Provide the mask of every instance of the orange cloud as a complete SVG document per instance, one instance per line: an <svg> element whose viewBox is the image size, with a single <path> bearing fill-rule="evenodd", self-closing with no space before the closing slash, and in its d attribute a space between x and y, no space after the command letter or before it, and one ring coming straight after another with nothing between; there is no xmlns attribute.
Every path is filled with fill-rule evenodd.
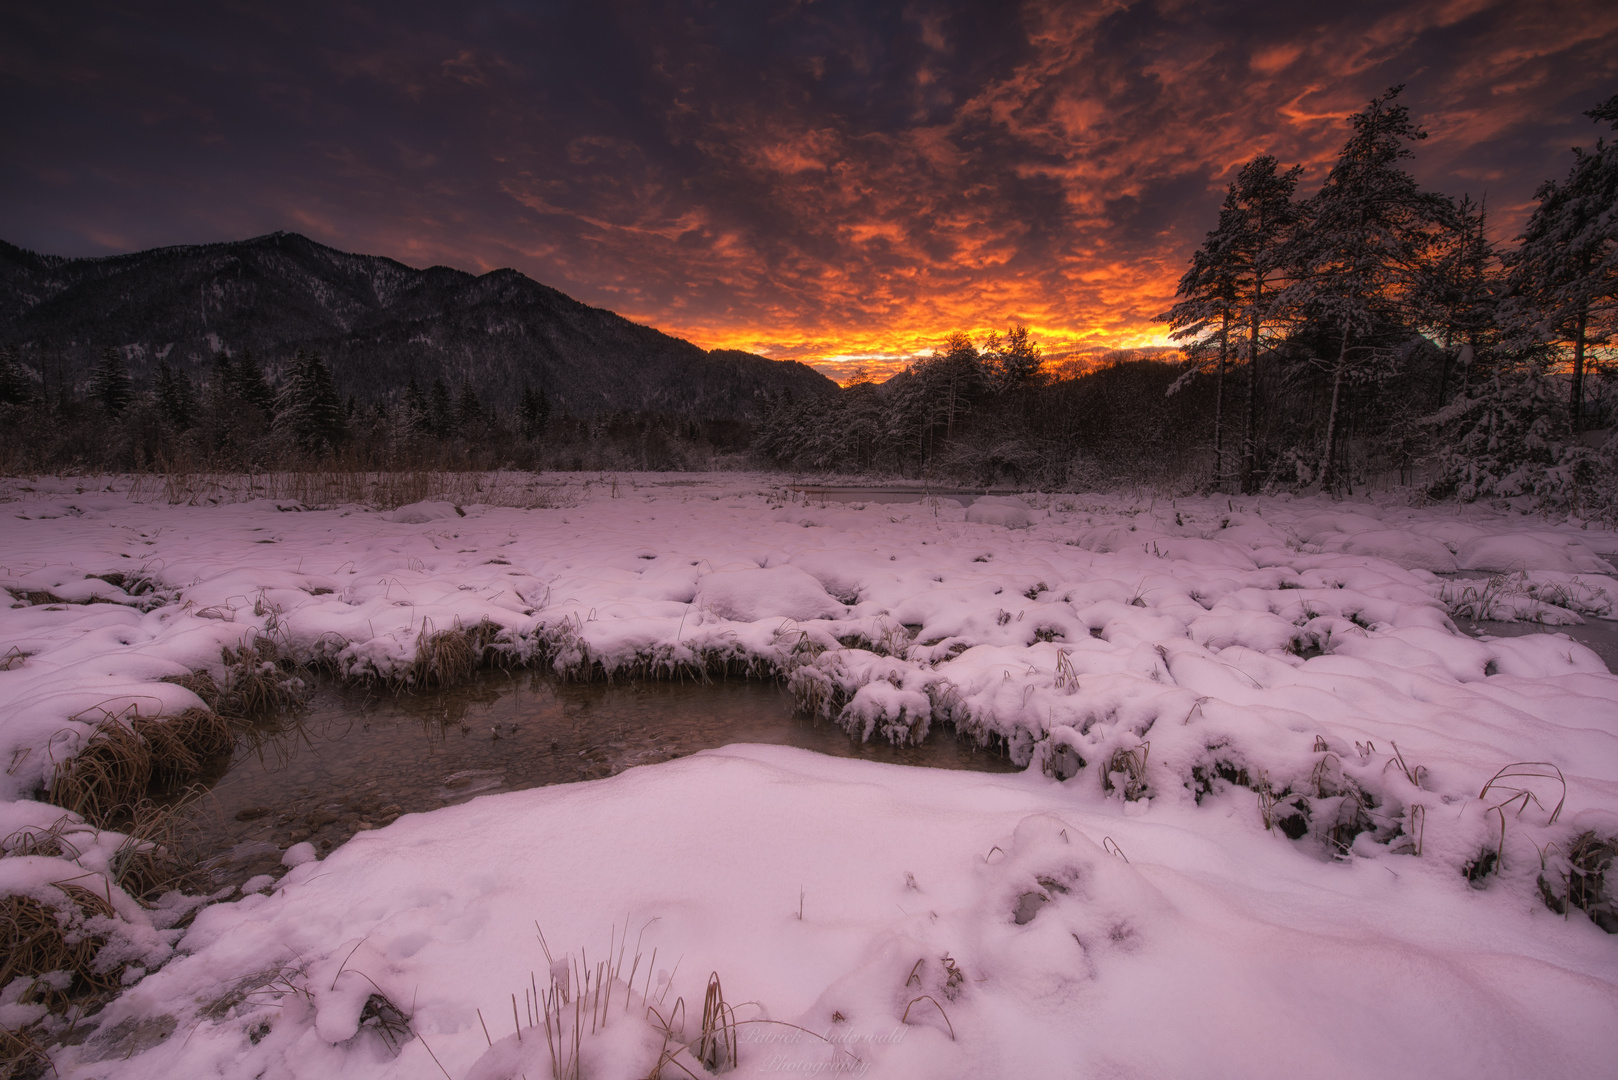
<svg viewBox="0 0 1618 1080"><path fill-rule="evenodd" d="M841 378L860 365L889 374L959 329L977 338L1021 322L1053 357L1165 344L1161 313L1237 169L1260 152L1306 166L1306 188L1322 179L1346 134L1344 120L1388 84L1409 83L1404 99L1431 133L1410 166L1430 188L1487 198L1498 237L1513 235L1540 181L1566 171L1568 147L1598 134L1578 113L1613 92L1618 9L1600 0L1422 0L1305 5L1279 0L1219 6L1175 0L1026 0L1022 3L718 0L699 9L604 0L603 4L460 14L451 6L410 14L342 8L248 12L228 6L170 28L110 11L73 41L38 17L0 45L0 70L51 109L19 109L11 155L21 163L0 214L4 238L68 255L202 239L294 226L339 247L481 271L509 265L574 296L703 344L805 361Z"/></svg>

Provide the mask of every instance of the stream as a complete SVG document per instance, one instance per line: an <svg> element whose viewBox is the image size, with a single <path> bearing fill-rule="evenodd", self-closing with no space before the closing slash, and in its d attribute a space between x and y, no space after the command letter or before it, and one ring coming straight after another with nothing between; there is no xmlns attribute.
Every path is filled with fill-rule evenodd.
<svg viewBox="0 0 1618 1080"><path fill-rule="evenodd" d="M285 847L309 840L323 856L359 831L384 826L402 814L432 810L483 794L607 777L631 767L685 756L698 750L745 742L793 745L829 755L900 764L997 772L1018 771L1005 759L954 737L950 728L939 729L919 747L857 742L835 725L797 714L787 690L772 682L725 680L710 682L564 683L541 673L490 671L448 690L395 694L383 689L322 682L305 708L284 716L273 735L260 730L245 734L222 771L204 779L205 793L187 815L194 849L204 854L203 869L214 889L280 870Z"/></svg>

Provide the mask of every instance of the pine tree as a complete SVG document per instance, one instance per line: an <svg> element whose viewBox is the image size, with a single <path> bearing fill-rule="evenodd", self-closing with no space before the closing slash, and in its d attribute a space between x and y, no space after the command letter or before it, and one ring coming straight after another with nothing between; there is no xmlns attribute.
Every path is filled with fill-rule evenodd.
<svg viewBox="0 0 1618 1080"><path fill-rule="evenodd" d="M269 382L262 367L250 351L245 351L237 366L239 391L242 398L250 404L257 408L267 417L273 417L274 413L276 395Z"/></svg>
<svg viewBox="0 0 1618 1080"><path fill-rule="evenodd" d="M121 351L109 346L104 349L100 360L91 373L87 389L91 397L96 401L113 417L118 417L134 398L133 382L127 370Z"/></svg>
<svg viewBox="0 0 1618 1080"><path fill-rule="evenodd" d="M982 349L981 361L988 385L997 395L1042 385L1046 377L1042 352L1038 345L1031 341L1026 326L1018 324L1008 330L1004 339L996 333L990 334Z"/></svg>
<svg viewBox="0 0 1618 1080"><path fill-rule="evenodd" d="M1390 374L1392 350L1375 336L1381 330L1405 322L1410 291L1429 254L1437 224L1444 219L1449 208L1444 197L1424 192L1398 163L1413 156L1406 143L1424 139L1427 134L1410 120L1407 107L1391 103L1404 88L1396 85L1352 118L1353 131L1319 193L1307 205L1307 228L1300 230L1295 246L1300 280L1285 291L1284 299L1296 304L1336 339L1336 357L1324 360L1331 374L1330 402L1322 441L1318 479L1323 489L1337 490L1337 454L1344 383L1376 380Z"/></svg>
<svg viewBox="0 0 1618 1080"><path fill-rule="evenodd" d="M1527 222L1518 248L1509 255L1511 300L1506 311L1514 326L1514 343L1521 348L1532 341L1571 348L1572 373L1567 411L1575 432L1580 428L1588 348L1608 343L1618 328L1618 145L1598 140L1593 153L1574 147L1575 162L1563 182L1547 181L1535 194L1539 204ZM1609 120L1618 129L1618 100L1617 96L1587 113L1595 120Z"/></svg>
<svg viewBox="0 0 1618 1080"><path fill-rule="evenodd" d="M932 357L915 365L922 375L930 412L933 417L943 417L945 438L953 435L957 424L970 412L975 401L987 387L987 380L979 352L966 334L957 332L950 335L943 348Z"/></svg>
<svg viewBox="0 0 1618 1080"><path fill-rule="evenodd" d="M156 380L157 403L160 412L167 423L177 430L184 431L192 427L197 411L197 401L195 391L189 379L184 374L177 372L165 361L159 361Z"/></svg>
<svg viewBox="0 0 1618 1080"><path fill-rule="evenodd" d="M1443 359L1433 408L1442 408L1450 397L1452 368L1460 368L1460 392L1466 392L1474 368L1494 349L1498 338L1498 308L1504 285L1499 259L1487 234L1487 211L1467 198L1462 198L1437 238L1432 259L1418 272L1411 300L1416 324L1443 348Z"/></svg>
<svg viewBox="0 0 1618 1080"><path fill-rule="evenodd" d="M401 424L406 433L419 434L429 430L430 422L428 402L421 391L415 377L411 376L405 389Z"/></svg>
<svg viewBox="0 0 1618 1080"><path fill-rule="evenodd" d="M454 420L454 410L449 388L443 377L439 376L434 381L431 391L429 422L432 433L440 439L448 437L452 432Z"/></svg>
<svg viewBox="0 0 1618 1080"><path fill-rule="evenodd" d="M519 422L521 433L526 440L536 438L544 429L550 415L551 407L548 399L542 390L535 390L524 383L519 400Z"/></svg>
<svg viewBox="0 0 1618 1080"><path fill-rule="evenodd" d="M306 353L300 349L295 357L289 377L276 400L275 427L291 434L302 451L315 455L326 455L342 440L345 430L342 407L328 368L318 353Z"/></svg>
<svg viewBox="0 0 1618 1080"><path fill-rule="evenodd" d="M1181 350L1187 361L1187 371L1168 389L1171 394L1182 388L1189 379L1212 368L1216 379L1214 427L1214 474L1216 486L1223 482L1222 448L1224 383L1231 352L1231 332L1238 319L1237 307L1238 277L1233 245L1240 228L1239 214L1235 206L1235 184L1230 185L1216 228L1208 233L1202 246L1192 255L1191 264L1178 284L1176 296L1183 298L1158 319L1171 325L1171 339L1184 342Z"/></svg>
<svg viewBox="0 0 1618 1080"><path fill-rule="evenodd" d="M471 383L468 381L463 384L455 409L454 426L463 437L472 438L480 431L486 420L483 408Z"/></svg>
<svg viewBox="0 0 1618 1080"><path fill-rule="evenodd" d="M25 406L34 399L35 381L29 371L19 362L9 349L0 348L0 407L9 406Z"/></svg>
<svg viewBox="0 0 1618 1080"><path fill-rule="evenodd" d="M1191 375L1212 366L1216 375L1215 410L1215 477L1222 477L1222 420L1225 370L1232 359L1245 359L1248 367L1247 396L1242 435L1240 485L1243 491L1252 491L1254 481L1257 360L1266 347L1266 336L1284 317L1288 310L1278 286L1284 283L1292 256L1291 246L1301 210L1293 198L1301 167L1279 172L1276 158L1263 154L1246 164L1228 188L1217 225L1195 254L1176 294L1185 298L1161 318L1175 328L1172 338L1184 341Z"/></svg>

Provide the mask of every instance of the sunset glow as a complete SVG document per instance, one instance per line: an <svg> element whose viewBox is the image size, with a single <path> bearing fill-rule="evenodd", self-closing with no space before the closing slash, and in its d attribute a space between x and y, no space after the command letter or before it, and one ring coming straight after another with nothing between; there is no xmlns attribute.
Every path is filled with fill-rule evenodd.
<svg viewBox="0 0 1618 1080"><path fill-rule="evenodd" d="M1589 0L1548 6L1469 0L1336 7L1032 2L1007 5L718 4L695 16L630 3L544 12L361 14L311 9L283 16L203 9L181 29L110 12L99 28L43 14L14 14L0 54L9 91L0 238L51 254L92 255L293 230L339 248L480 272L510 266L576 297L705 345L804 361L842 380L860 365L882 378L958 329L980 337L1021 322L1052 357L1167 343L1159 315L1236 169L1259 152L1306 165L1305 192L1318 183L1345 136L1344 118L1393 82L1430 133L1410 167L1432 189L1487 199L1494 233L1510 238L1542 180L1563 170L1568 147L1593 138L1581 111L1614 87L1618 8Z"/></svg>

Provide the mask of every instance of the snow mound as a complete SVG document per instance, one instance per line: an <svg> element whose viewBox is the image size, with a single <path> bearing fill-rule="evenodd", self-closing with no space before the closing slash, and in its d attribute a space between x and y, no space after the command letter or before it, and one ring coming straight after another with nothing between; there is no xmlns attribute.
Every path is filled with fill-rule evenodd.
<svg viewBox="0 0 1618 1080"><path fill-rule="evenodd" d="M1033 523L1032 508L1021 499L1014 497L983 496L975 500L966 510L966 520L970 522L1003 526L1007 528L1029 528Z"/></svg>
<svg viewBox="0 0 1618 1080"><path fill-rule="evenodd" d="M721 570L698 579L694 604L723 618L741 622L753 622L767 618L784 618L802 621L834 617L845 610L809 573L794 566L784 565L763 569Z"/></svg>
<svg viewBox="0 0 1618 1080"><path fill-rule="evenodd" d="M1324 551L1381 558L1407 569L1421 569L1437 573L1452 572L1458 569L1456 557L1447 545L1437 538L1419 535L1405 530L1387 530L1380 529L1347 535L1329 536L1322 544Z"/></svg>
<svg viewBox="0 0 1618 1080"><path fill-rule="evenodd" d="M438 501L425 501L403 506L390 513L383 515L386 520L402 524L425 524L433 521L456 518L465 516L464 512L451 503Z"/></svg>
<svg viewBox="0 0 1618 1080"><path fill-rule="evenodd" d="M1553 539L1523 534L1513 535L1507 534L1480 537L1459 544L1456 557L1460 568L1508 573L1526 570L1556 571L1566 573L1614 574L1614 568L1585 545L1574 540L1557 537Z"/></svg>

